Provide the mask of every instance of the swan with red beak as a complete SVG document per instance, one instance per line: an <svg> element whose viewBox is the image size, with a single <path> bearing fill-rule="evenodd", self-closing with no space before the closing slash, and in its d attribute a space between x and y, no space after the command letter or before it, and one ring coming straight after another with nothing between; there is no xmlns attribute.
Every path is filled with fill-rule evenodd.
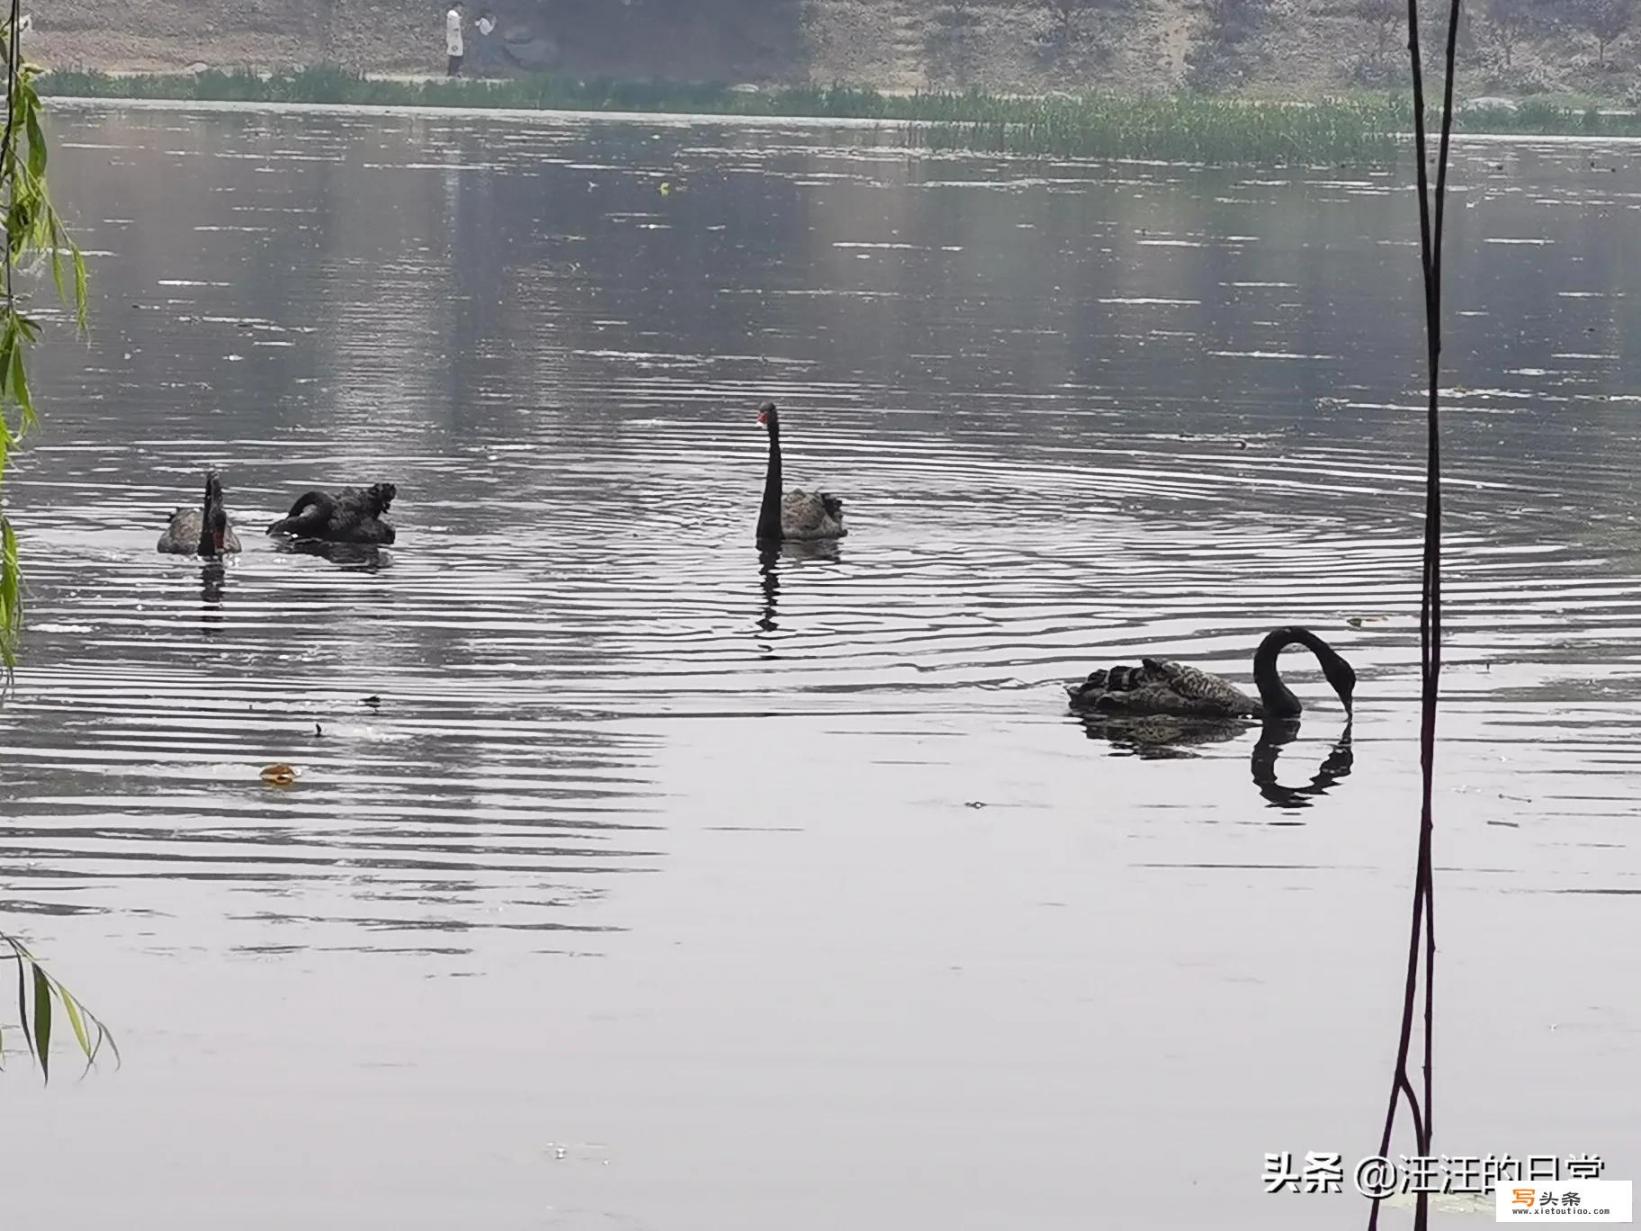
<svg viewBox="0 0 1641 1231"><path fill-rule="evenodd" d="M758 408L758 423L768 431L769 449L765 486L756 531L757 542L762 546L777 545L785 540L824 540L842 538L847 532L842 523L843 502L839 498L818 489L811 491L796 489L782 494L782 460L778 409L773 402L765 402Z"/></svg>
<svg viewBox="0 0 1641 1231"><path fill-rule="evenodd" d="M157 550L163 553L214 558L241 551L241 542L231 526L226 512L222 484L216 470L207 472L204 498L200 508L181 508L172 513L169 524L159 540Z"/></svg>

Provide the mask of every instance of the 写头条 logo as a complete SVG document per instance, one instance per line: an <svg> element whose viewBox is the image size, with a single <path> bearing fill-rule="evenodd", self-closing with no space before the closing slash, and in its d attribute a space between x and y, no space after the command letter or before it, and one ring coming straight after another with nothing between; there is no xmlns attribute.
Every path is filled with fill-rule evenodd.
<svg viewBox="0 0 1641 1231"><path fill-rule="evenodd" d="M1600 1180L1592 1179L1551 1185L1514 1181L1500 1182L1495 1189L1496 1222L1515 1222L1533 1219L1548 1220L1561 1224L1580 1223L1632 1223L1632 1181Z"/></svg>

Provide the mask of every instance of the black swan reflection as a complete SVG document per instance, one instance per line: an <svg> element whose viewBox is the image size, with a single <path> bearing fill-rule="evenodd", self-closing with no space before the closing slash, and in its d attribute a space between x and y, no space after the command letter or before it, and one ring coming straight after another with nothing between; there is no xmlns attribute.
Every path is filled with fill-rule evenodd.
<svg viewBox="0 0 1641 1231"><path fill-rule="evenodd" d="M1249 724L1235 719L1185 719L1170 715L1113 716L1091 711L1076 716L1088 739L1108 741L1118 752L1148 760L1173 760L1193 758L1203 745L1227 742L1247 735ZM1264 723L1250 755L1250 773L1255 786L1272 807L1307 808L1351 773L1354 763L1351 726L1349 722L1307 785L1290 787L1278 783L1276 765L1280 749L1297 738L1301 726L1298 721Z"/></svg>
<svg viewBox="0 0 1641 1231"><path fill-rule="evenodd" d="M226 575L226 570L221 558L213 558L201 566L201 600L203 611L202 619L209 624L219 623L222 617L220 609L222 605Z"/></svg>
<svg viewBox="0 0 1641 1231"><path fill-rule="evenodd" d="M396 537L395 529L383 519L397 493L393 483L378 483L364 489L346 487L335 493L317 490L306 491L292 504L288 515L268 527L267 534L329 543L368 546L392 545Z"/></svg>
<svg viewBox="0 0 1641 1231"><path fill-rule="evenodd" d="M170 554L193 555L209 559L242 550L241 542L231 526L226 512L222 484L216 471L207 471L204 498L199 508L180 508L171 514L169 524L158 541L157 551Z"/></svg>
<svg viewBox="0 0 1641 1231"><path fill-rule="evenodd" d="M1278 782L1276 764L1280 748L1293 740L1298 732L1298 723L1266 725L1249 759L1252 777L1262 796L1274 806L1290 808L1309 807L1314 801L1351 773L1354 763L1351 723L1347 722L1344 731L1307 785L1299 787L1287 787Z"/></svg>
<svg viewBox="0 0 1641 1231"><path fill-rule="evenodd" d="M844 536L847 532L842 523L842 500L818 489L812 492L796 489L782 494L782 461L778 410L773 402L765 402L758 410L758 422L768 430L769 448L765 486L755 535L760 545L777 544L791 540L832 540Z"/></svg>
<svg viewBox="0 0 1641 1231"><path fill-rule="evenodd" d="M1094 671L1085 680L1066 686L1071 709L1115 715L1164 715L1184 720L1254 719L1269 722L1297 721L1303 709L1299 700L1283 682L1278 669L1279 654L1290 645L1304 645L1316 655L1325 676L1350 715L1356 676L1350 665L1319 636L1301 627L1284 627L1267 634L1254 653L1253 674L1259 697L1251 697L1222 677L1169 660L1142 658L1140 667L1118 666Z"/></svg>
<svg viewBox="0 0 1641 1231"><path fill-rule="evenodd" d="M778 562L781 554L778 549L766 547L759 550L760 580L764 601L761 617L756 626L765 632L774 632L779 627L776 619L778 604L779 587Z"/></svg>
<svg viewBox="0 0 1641 1231"><path fill-rule="evenodd" d="M1114 715L1098 711L1083 711L1077 717L1088 739L1106 741L1120 751L1149 760L1190 758L1197 754L1192 750L1199 746L1230 741L1246 734L1250 724L1236 719L1193 719L1164 714L1144 715Z"/></svg>

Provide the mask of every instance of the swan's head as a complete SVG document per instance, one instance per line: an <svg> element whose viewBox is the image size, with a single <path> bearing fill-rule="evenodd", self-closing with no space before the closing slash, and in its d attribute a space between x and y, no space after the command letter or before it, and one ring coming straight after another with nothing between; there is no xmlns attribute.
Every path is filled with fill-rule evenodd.
<svg viewBox="0 0 1641 1231"><path fill-rule="evenodd" d="M213 507L210 516L208 526L213 546L216 554L223 554L226 550L226 538L228 530L228 519L225 509L219 500Z"/></svg>
<svg viewBox="0 0 1641 1231"><path fill-rule="evenodd" d="M366 491L366 496L375 516L380 516L386 513L396 495L396 486L391 483L378 483L373 485Z"/></svg>
<svg viewBox="0 0 1641 1231"><path fill-rule="evenodd" d="M228 524L220 475L213 469L207 471L205 498L200 541L198 551L200 555L223 554Z"/></svg>
<svg viewBox="0 0 1641 1231"><path fill-rule="evenodd" d="M1353 712L1353 694L1356 681L1356 675L1353 669L1344 658L1330 651L1329 654L1320 656L1324 675L1339 697L1348 716Z"/></svg>
<svg viewBox="0 0 1641 1231"><path fill-rule="evenodd" d="M767 428L774 428L778 426L778 413L776 405L772 401L766 401L758 407L758 424Z"/></svg>

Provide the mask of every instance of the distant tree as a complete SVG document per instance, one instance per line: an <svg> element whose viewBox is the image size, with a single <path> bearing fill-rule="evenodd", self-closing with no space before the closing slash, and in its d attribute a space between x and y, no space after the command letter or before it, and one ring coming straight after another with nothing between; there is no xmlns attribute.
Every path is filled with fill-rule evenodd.
<svg viewBox="0 0 1641 1231"><path fill-rule="evenodd" d="M1542 0L1484 0L1483 11L1492 40L1502 53L1505 67L1511 67L1514 52L1521 40L1540 26L1543 15Z"/></svg>
<svg viewBox="0 0 1641 1231"><path fill-rule="evenodd" d="M1083 14L1099 11L1123 9L1133 7L1129 0L1042 0L1044 6L1054 18L1061 40L1068 43L1074 40L1077 34L1078 20Z"/></svg>
<svg viewBox="0 0 1641 1231"><path fill-rule="evenodd" d="M1124 16L1133 14L1141 8L1146 0L1039 0L1053 19L1055 25L1041 40L1042 51L1050 58L1057 58L1080 44L1088 43L1090 33L1082 19L1093 14Z"/></svg>
<svg viewBox="0 0 1641 1231"><path fill-rule="evenodd" d="M1263 25L1273 0L1196 0L1196 6L1208 16L1208 23L1223 43L1240 43Z"/></svg>
<svg viewBox="0 0 1641 1231"><path fill-rule="evenodd" d="M1565 11L1565 22L1575 30L1587 34L1596 41L1599 65L1606 66L1608 48L1628 32L1634 21L1636 10L1636 0L1570 0Z"/></svg>
<svg viewBox="0 0 1641 1231"><path fill-rule="evenodd" d="M961 85L967 85L971 74L973 54L971 34L980 21L975 0L944 0L937 9L927 35L927 48L931 58L942 71Z"/></svg>
<svg viewBox="0 0 1641 1231"><path fill-rule="evenodd" d="M1209 40L1227 46L1245 41L1260 30L1274 0L1196 0L1194 6L1206 16Z"/></svg>
<svg viewBox="0 0 1641 1231"><path fill-rule="evenodd" d="M1382 62L1392 47L1391 33L1405 23L1408 13L1406 0L1349 0L1345 10L1369 27L1375 36L1373 55L1374 62Z"/></svg>
<svg viewBox="0 0 1641 1231"><path fill-rule="evenodd" d="M1187 83L1198 89L1215 89L1234 82L1245 70L1240 53L1241 46L1261 31L1274 0L1193 0L1192 6L1204 16L1204 29L1198 45L1187 53Z"/></svg>

